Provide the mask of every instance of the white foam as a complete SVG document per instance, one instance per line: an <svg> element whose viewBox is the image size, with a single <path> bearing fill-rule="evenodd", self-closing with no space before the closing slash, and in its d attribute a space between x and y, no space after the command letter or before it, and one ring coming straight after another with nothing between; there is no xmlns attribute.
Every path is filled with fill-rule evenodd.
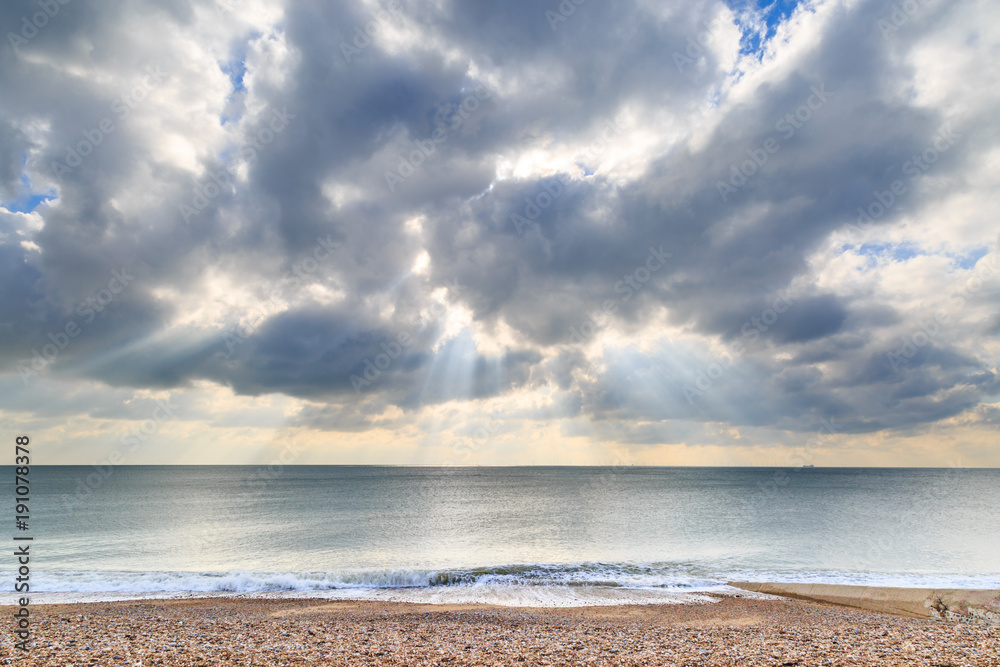
<svg viewBox="0 0 1000 667"><path fill-rule="evenodd" d="M322 597L337 599L350 599L427 604L485 604L516 607L567 607L654 604L714 603L718 598L707 595L707 591L686 591L549 585L545 586L474 585L407 589L377 589L325 592ZM728 587L719 587L719 592Z"/></svg>
<svg viewBox="0 0 1000 667"><path fill-rule="evenodd" d="M308 597L442 604L484 604L549 607L632 604L663 604L713 601L709 593L747 595L725 585L728 580L795 583L816 583L925 588L1000 588L1000 577L993 575L948 575L921 573L852 573L821 571L784 571L723 570L708 572L688 565L666 564L591 564L525 565L442 570L408 569L332 572L33 572L31 596L33 603L85 602L133 599L167 599L199 596ZM0 592L0 604L14 604L20 594ZM0 578L11 580L13 573L0 571Z"/></svg>
<svg viewBox="0 0 1000 667"><path fill-rule="evenodd" d="M740 595L744 597L770 597L721 586L715 589L700 591L672 591L651 589L589 588L562 586L478 586L474 585L426 588L312 590L246 593L192 592L110 593L69 593L65 592L33 593L31 599L33 604L57 604L138 600L160 600L220 597L224 598L311 599L350 600L442 605L467 604L480 604L515 607L544 607L548 608L594 606L708 603L719 601L717 595ZM15 604L16 596L5 594L0 596L0 604Z"/></svg>

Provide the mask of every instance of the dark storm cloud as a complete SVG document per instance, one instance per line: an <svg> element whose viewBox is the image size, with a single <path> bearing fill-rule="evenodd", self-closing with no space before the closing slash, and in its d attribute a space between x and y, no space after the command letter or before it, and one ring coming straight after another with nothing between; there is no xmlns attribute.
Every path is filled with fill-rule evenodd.
<svg viewBox="0 0 1000 667"><path fill-rule="evenodd" d="M8 122L0 122L0 195L7 201L17 197L22 175L21 165L28 148L28 141L24 134Z"/></svg>

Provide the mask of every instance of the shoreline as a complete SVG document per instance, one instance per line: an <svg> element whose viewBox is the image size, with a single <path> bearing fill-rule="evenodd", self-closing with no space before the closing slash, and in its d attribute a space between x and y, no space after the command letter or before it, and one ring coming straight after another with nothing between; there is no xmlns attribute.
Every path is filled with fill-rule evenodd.
<svg viewBox="0 0 1000 667"><path fill-rule="evenodd" d="M376 604L412 604L422 607L463 605L521 609L551 609L605 606L612 607L701 604L729 597L785 598L825 603L917 618L932 618L1000 623L1000 589L964 588L945 588L814 583L726 581L716 584L690 587L568 586L553 585L401 586L370 588L338 588L230 591L56 592L36 592L31 595L34 606L104 604L198 600L320 600L328 602L368 602ZM494 602L468 599L466 591L479 591L487 598L504 591L569 591L591 593L590 598L551 599L544 604L531 604L531 597L522 603L517 598ZM10 593L0 597L0 608L15 606L20 594ZM421 599L405 598L407 593L422 593ZM962 619L962 615L973 615L973 619ZM635 594L633 601L628 599L628 593ZM369 594L350 597L356 593Z"/></svg>
<svg viewBox="0 0 1000 667"><path fill-rule="evenodd" d="M218 597L61 604L31 604L33 637L30 654L15 651L11 639L0 643L0 662L13 659L27 667L73 662L173 667L248 665L599 665L910 665L999 665L995 647L1000 646L1000 626L901 616L820 602L753 594L720 595L711 603L539 608L470 604L441 605L353 600Z"/></svg>
<svg viewBox="0 0 1000 667"><path fill-rule="evenodd" d="M831 604L916 618L924 618L1000 625L1000 590L976 589L946 589L858 586L823 584L770 583L760 582L728 582L729 586L752 592Z"/></svg>

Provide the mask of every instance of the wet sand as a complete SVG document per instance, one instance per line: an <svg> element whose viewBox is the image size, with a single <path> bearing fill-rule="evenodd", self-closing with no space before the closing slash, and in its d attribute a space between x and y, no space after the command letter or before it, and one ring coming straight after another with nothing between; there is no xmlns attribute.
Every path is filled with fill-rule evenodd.
<svg viewBox="0 0 1000 667"><path fill-rule="evenodd" d="M730 586L753 592L790 597L796 599L825 602L863 609L919 618L934 618L965 622L1000 624L1000 590L943 589L857 586L848 585L730 582Z"/></svg>
<svg viewBox="0 0 1000 667"><path fill-rule="evenodd" d="M0 648L0 663L27 666L79 665L206 666L365 665L898 665L1000 665L1000 626L910 618L799 600L726 597L714 603L671 605L537 609L463 605L427 605L299 599L212 598L153 601L147 600L31 607L35 639L27 656L14 649L12 633L6 632Z"/></svg>

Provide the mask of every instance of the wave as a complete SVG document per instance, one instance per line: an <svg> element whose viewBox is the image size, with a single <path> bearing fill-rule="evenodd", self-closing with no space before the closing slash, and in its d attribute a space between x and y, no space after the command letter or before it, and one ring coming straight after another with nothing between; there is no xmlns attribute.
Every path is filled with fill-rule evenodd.
<svg viewBox="0 0 1000 667"><path fill-rule="evenodd" d="M332 572L82 572L43 572L35 575L33 589L43 592L227 592L240 593L320 590L421 588L463 586L532 586L671 587L684 588L722 585L724 581L695 578L683 568L649 565L586 563L570 565L531 564L444 569L399 569Z"/></svg>
<svg viewBox="0 0 1000 667"><path fill-rule="evenodd" d="M707 593L737 593L726 582L736 580L944 588L1000 588L1000 575L947 575L928 573L874 573L870 572L710 570L687 563L582 563L578 564L524 564L442 569L397 569L332 572L127 572L68 571L32 573L32 594L42 602L91 601L142 597L163 598L199 595L226 595L352 599L438 603L484 603L518 606L568 606L610 604L646 604L714 600ZM0 603L9 603L17 598L11 594L2 594Z"/></svg>

